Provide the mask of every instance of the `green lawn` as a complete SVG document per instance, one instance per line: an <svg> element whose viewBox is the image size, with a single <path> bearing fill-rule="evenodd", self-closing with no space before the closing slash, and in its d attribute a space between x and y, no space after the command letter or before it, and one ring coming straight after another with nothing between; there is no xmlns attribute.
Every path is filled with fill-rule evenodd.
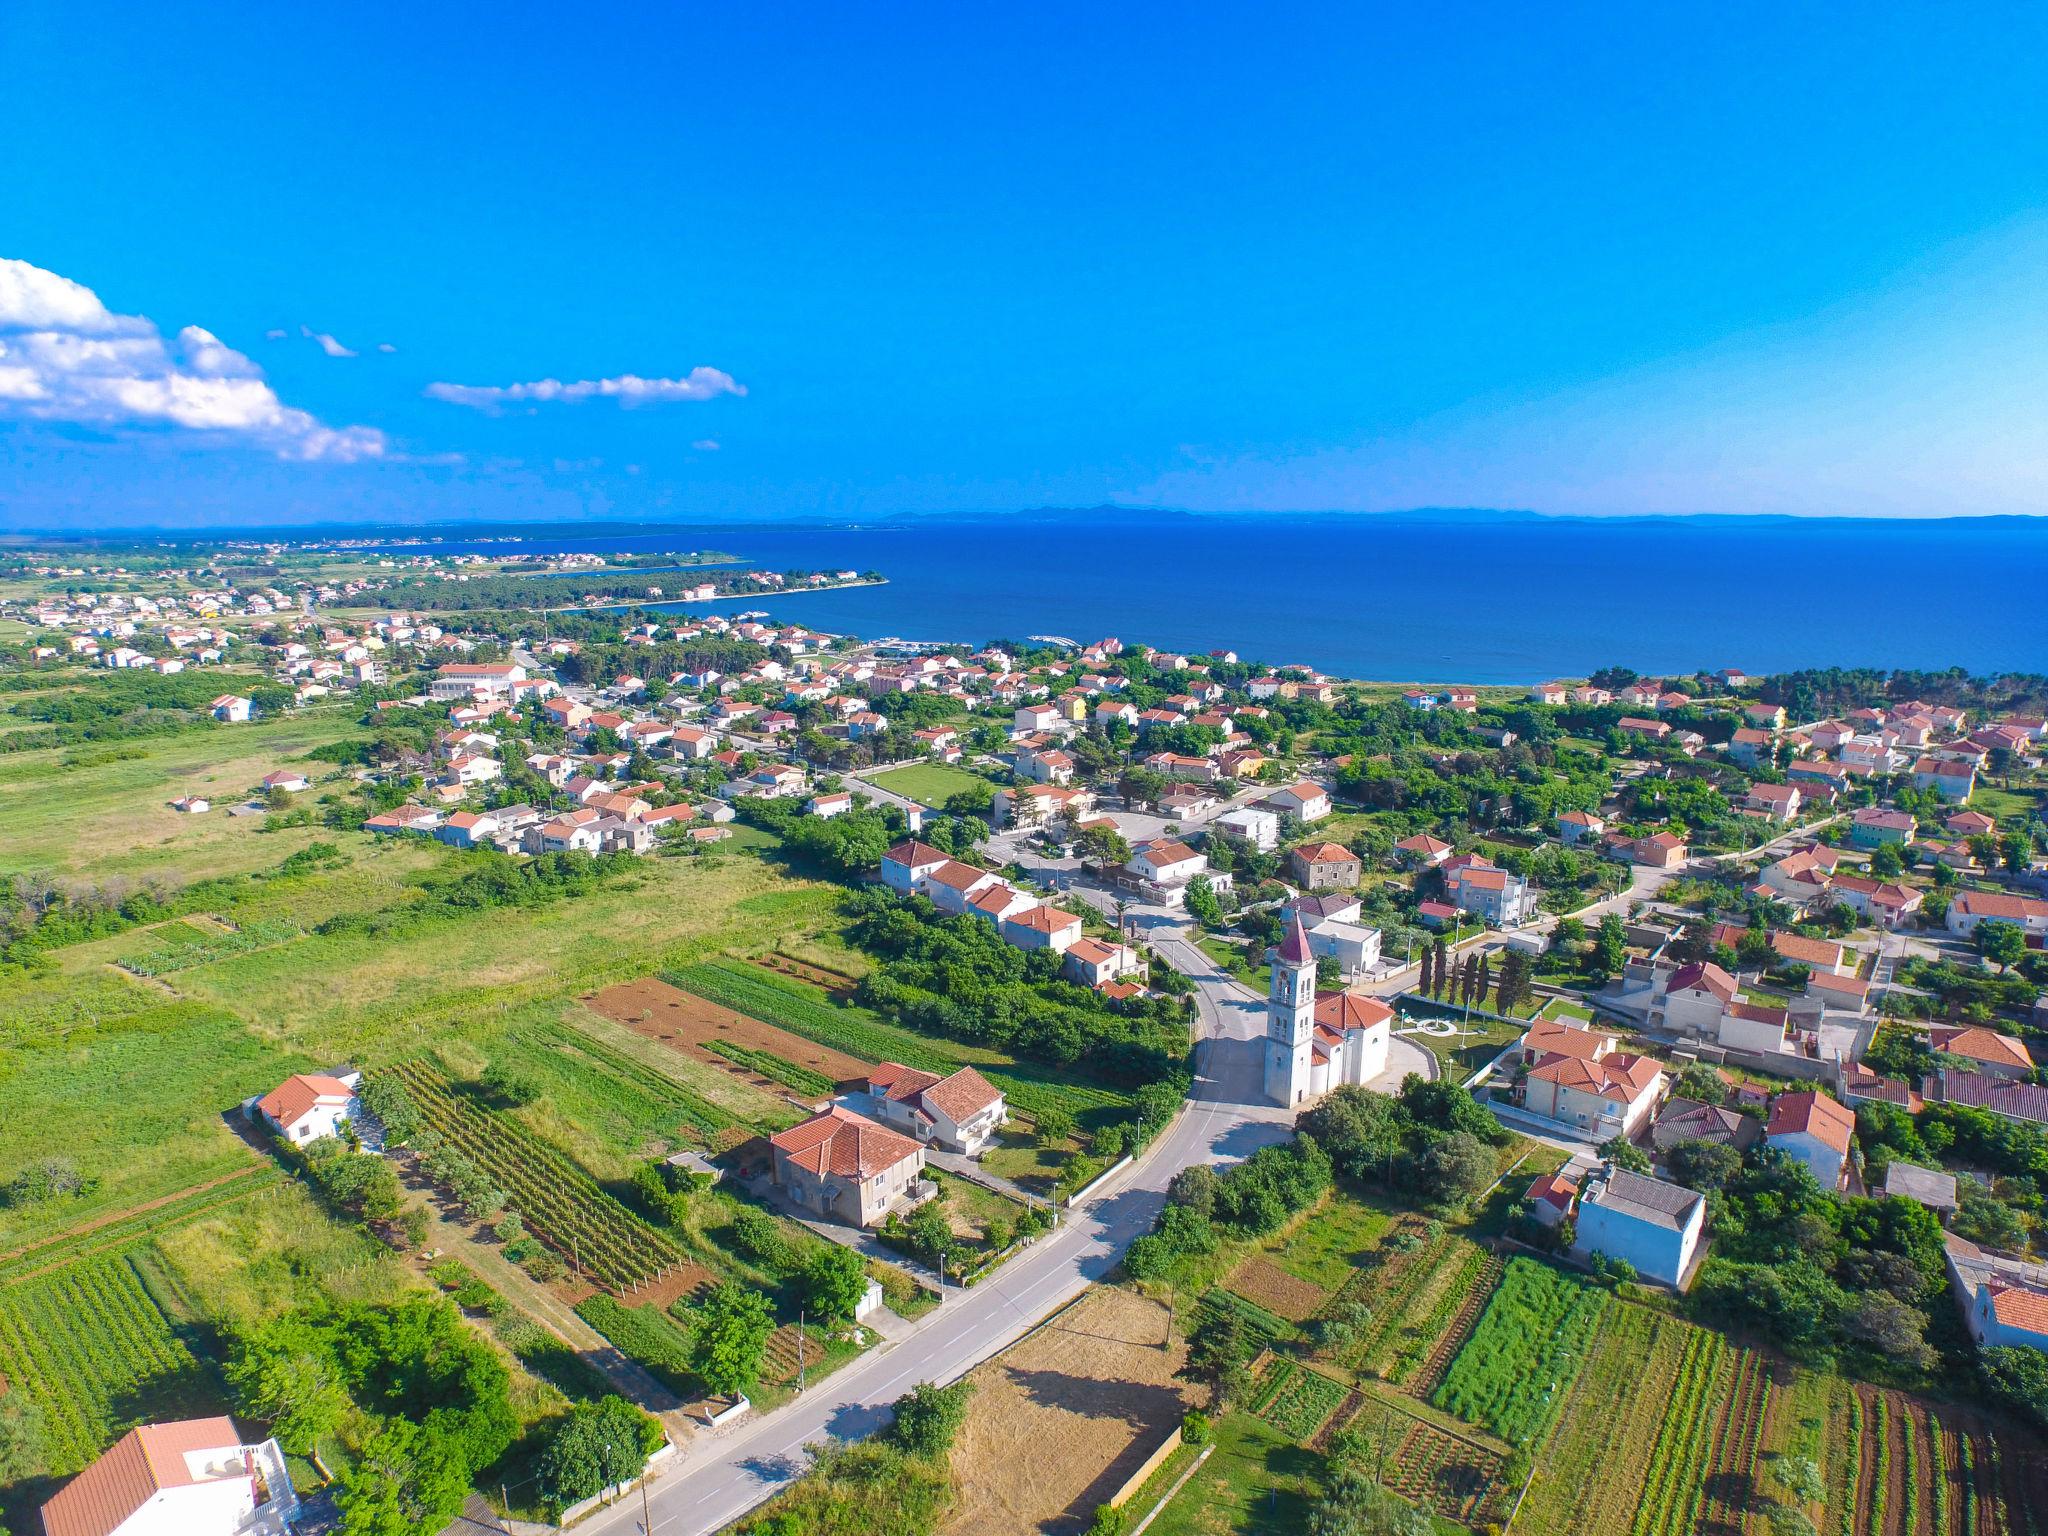
<svg viewBox="0 0 2048 1536"><path fill-rule="evenodd" d="M872 776L872 782L883 789L935 808L942 808L950 796L987 782L977 776L960 768L941 764L925 763L909 765Z"/></svg>
<svg viewBox="0 0 2048 1536"><path fill-rule="evenodd" d="M1265 1422L1244 1413L1230 1413L1215 1426L1215 1451L1149 1527L1148 1536L1215 1536L1225 1532L1243 1536L1293 1536L1304 1529L1311 1504L1320 1489L1321 1456L1300 1447Z"/></svg>
<svg viewBox="0 0 2048 1536"><path fill-rule="evenodd" d="M1992 816L1999 821L2002 830L2017 826L2027 820L2048 815L2048 788L2021 786L2009 791L1981 777L1969 803L1969 808Z"/></svg>

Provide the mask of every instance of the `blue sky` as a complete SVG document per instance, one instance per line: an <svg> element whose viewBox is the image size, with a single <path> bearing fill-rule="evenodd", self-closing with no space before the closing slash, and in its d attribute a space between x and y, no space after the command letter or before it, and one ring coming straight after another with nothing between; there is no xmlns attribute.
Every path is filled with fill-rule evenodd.
<svg viewBox="0 0 2048 1536"><path fill-rule="evenodd" d="M0 10L8 146L0 170L0 525L55 527L359 518L856 516L1106 502L1222 510L1498 505L1562 513L1741 511L1897 515L2048 511L2048 192L2048 14L2037 8L1155 6L910 7L128 6L101 10L17 0Z"/></svg>

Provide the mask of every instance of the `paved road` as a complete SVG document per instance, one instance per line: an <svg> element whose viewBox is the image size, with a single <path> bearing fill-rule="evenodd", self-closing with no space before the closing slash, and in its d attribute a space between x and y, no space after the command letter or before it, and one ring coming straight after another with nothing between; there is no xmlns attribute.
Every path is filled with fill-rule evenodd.
<svg viewBox="0 0 2048 1536"><path fill-rule="evenodd" d="M865 1436L889 1422L892 1401L920 1381L950 1382L1015 1340L1056 1308L1108 1274L1127 1243L1151 1227L1171 1176L1190 1164L1239 1160L1258 1147L1284 1140L1292 1125L1287 1111L1260 1103L1263 1008L1182 937L1170 914L1147 909L1132 912L1163 954L1197 981L1201 1025L1196 1078L1189 1105L1138 1161L1114 1177L1084 1210L1067 1215L1059 1228L969 1292L960 1292L920 1321L902 1341L873 1351L783 1409L723 1434L698 1437L650 1490L653 1530L661 1536L703 1536L728 1524L802 1472L808 1443ZM640 1530L639 1499L631 1495L578 1528L605 1536Z"/></svg>

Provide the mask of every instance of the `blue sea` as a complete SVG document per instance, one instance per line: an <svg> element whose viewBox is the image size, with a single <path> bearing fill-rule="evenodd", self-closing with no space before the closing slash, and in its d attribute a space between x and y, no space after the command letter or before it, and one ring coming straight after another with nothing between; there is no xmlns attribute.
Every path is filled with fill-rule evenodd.
<svg viewBox="0 0 2048 1536"><path fill-rule="evenodd" d="M1441 516L1177 516L1104 512L1087 516L924 519L881 527L683 526L590 535L568 527L522 529L516 543L447 536L442 550L605 553L720 548L767 569L877 569L885 586L690 606L692 611L766 609L781 620L864 637L967 642L1050 634L1088 641L1109 634L1175 651L1236 650L1245 660L1305 664L1340 676L1430 683L1519 684L1620 664L1648 674L1736 666L1756 673L1822 666L2048 672L2048 519L1912 521L1716 518L1629 521Z"/></svg>

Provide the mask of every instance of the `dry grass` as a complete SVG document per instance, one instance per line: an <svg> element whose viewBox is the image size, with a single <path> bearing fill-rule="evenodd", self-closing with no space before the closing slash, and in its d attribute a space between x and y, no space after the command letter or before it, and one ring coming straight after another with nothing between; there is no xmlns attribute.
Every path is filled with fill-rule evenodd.
<svg viewBox="0 0 2048 1536"><path fill-rule="evenodd" d="M839 1082L866 1078L869 1063L695 996L656 978L609 987L585 1000L585 1006L647 1038L659 1040L703 1064L720 1068L748 1083L773 1087L748 1069L705 1048L710 1042L723 1041L742 1048L765 1051Z"/></svg>
<svg viewBox="0 0 2048 1536"><path fill-rule="evenodd" d="M1327 1300L1329 1293L1319 1286L1290 1274L1261 1254L1248 1259L1233 1272L1225 1283L1228 1290L1290 1321L1299 1322L1315 1315Z"/></svg>
<svg viewBox="0 0 2048 1536"><path fill-rule="evenodd" d="M1166 1308L1131 1291L1096 1288L1042 1329L972 1373L977 1389L951 1459L959 1494L942 1536L1015 1536L1026 1531L1065 1536L1085 1530L1097 1505L1107 1499L1179 1423L1189 1401L1173 1374L1186 1354L1178 1338L1162 1350L1169 1329Z"/></svg>

